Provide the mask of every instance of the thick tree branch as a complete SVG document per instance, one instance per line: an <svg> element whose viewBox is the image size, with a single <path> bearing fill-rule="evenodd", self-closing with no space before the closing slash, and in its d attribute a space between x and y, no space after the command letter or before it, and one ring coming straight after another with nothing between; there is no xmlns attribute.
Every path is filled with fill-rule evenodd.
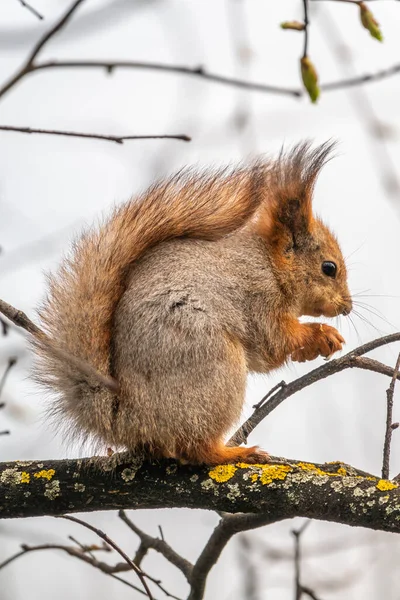
<svg viewBox="0 0 400 600"><path fill-rule="evenodd" d="M400 492L397 484L368 475L340 463L321 465L288 461L260 466L238 465L225 465L213 468L180 465L171 460L150 463L137 461L118 464L115 456L110 458L96 458L77 460L14 462L0 464L0 518L11 518L50 515L57 516L65 513L126 508L156 508L177 507L198 508L235 513L256 513L269 522L300 516L400 533Z"/></svg>

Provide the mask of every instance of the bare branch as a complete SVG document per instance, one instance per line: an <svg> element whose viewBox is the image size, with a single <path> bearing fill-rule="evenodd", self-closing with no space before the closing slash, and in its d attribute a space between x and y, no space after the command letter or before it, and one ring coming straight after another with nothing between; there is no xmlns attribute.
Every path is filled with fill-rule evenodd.
<svg viewBox="0 0 400 600"><path fill-rule="evenodd" d="M4 568L19 558L33 552L45 550L60 550L96 568L105 574L114 578L144 595L148 595L142 589L119 577L113 572L113 567L107 563L98 560L85 551L69 546L57 544L43 544L35 546L30 546L26 544L21 545L22 550L19 552L13 555L0 564L0 569ZM106 548L96 547L96 550L106 550ZM127 570L131 570L129 566L123 563Z"/></svg>
<svg viewBox="0 0 400 600"><path fill-rule="evenodd" d="M321 84L321 90L327 92L361 85L365 83L377 82L377 81L396 75L400 72L400 64L396 64L389 67L373 73L366 74L332 82Z"/></svg>
<svg viewBox="0 0 400 600"><path fill-rule="evenodd" d="M295 546L294 559L294 567L295 600L301 600L303 593L304 589L301 582L301 537L303 533L310 523L310 521L305 521L301 527L297 530L292 530L291 532L294 537Z"/></svg>
<svg viewBox="0 0 400 600"><path fill-rule="evenodd" d="M24 0L18 0L23 7L25 8L40 20L44 20L44 16L38 11L34 7Z"/></svg>
<svg viewBox="0 0 400 600"><path fill-rule="evenodd" d="M308 29L309 27L308 6L308 0L301 0L303 1L304 23L304 39L303 54L303 58L306 58L308 54L308 45L309 33Z"/></svg>
<svg viewBox="0 0 400 600"><path fill-rule="evenodd" d="M181 571L189 582L192 572L193 566L190 562L181 556L167 543L162 539L153 537L144 532L132 522L122 509L118 512L119 516L139 538L143 547L143 550L153 549L163 555L167 560ZM135 562L137 564L136 559Z"/></svg>
<svg viewBox="0 0 400 600"><path fill-rule="evenodd" d="M126 562L131 568L138 576L145 590L147 595L150 600L154 600L146 581L143 573L141 570L128 556L108 535L101 530L86 522L82 520L72 516L68 515L60 515L60 518L66 519L83 526L87 528L92 531L100 537L117 552L121 555Z"/></svg>
<svg viewBox="0 0 400 600"><path fill-rule="evenodd" d="M387 407L386 428L384 444L383 455L382 478L389 478L390 454L391 444L393 429L393 405L395 385L399 374L400 366L400 353L399 353L390 385L386 392L387 400Z"/></svg>
<svg viewBox="0 0 400 600"><path fill-rule="evenodd" d="M205 546L198 559L194 565L190 579L191 590L189 595L188 600L201 600L204 595L206 581L209 573L218 560L224 548L231 538L237 533L245 531L266 525L272 522L270 514L236 514L226 516L221 519Z"/></svg>
<svg viewBox="0 0 400 600"><path fill-rule="evenodd" d="M13 323L17 326L21 328L35 336L40 336L45 334L28 318L26 314L10 305L4 301L0 299L0 312L5 316Z"/></svg>
<svg viewBox="0 0 400 600"><path fill-rule="evenodd" d="M81 69L100 69L110 73L118 69L133 69L159 71L184 75L191 76L219 84L246 89L250 91L254 91L287 95L295 97L300 97L303 93L297 89L288 88L260 83L251 82L212 73L201 66L193 67L189 67L182 65L172 65L160 63L137 61L115 61L93 60L71 60L67 61L47 61L38 64L29 72L50 69L74 68ZM0 96L3 94L0 88Z"/></svg>
<svg viewBox="0 0 400 600"><path fill-rule="evenodd" d="M8 333L9 326L6 322L5 320L0 317L0 322L1 332L3 336L6 336Z"/></svg>
<svg viewBox="0 0 400 600"><path fill-rule="evenodd" d="M26 62L26 66L29 67L33 65L35 59L43 48L51 38L55 36L68 22L76 10L85 0L75 0L68 10L63 14L59 20L55 23L53 27L48 30L40 39L34 47Z"/></svg>
<svg viewBox="0 0 400 600"><path fill-rule="evenodd" d="M75 0L75 1L59 20L43 35L34 47L23 65L9 81L0 88L0 96L4 95L9 90L25 76L36 68L34 61L40 52L50 39L60 31L67 23L80 4L84 2L84 0Z"/></svg>
<svg viewBox="0 0 400 600"><path fill-rule="evenodd" d="M41 129L26 127L17 127L0 125L0 131L8 131L29 134L40 134L81 138L95 139L114 142L122 145L124 141L132 140L155 139L173 139L187 142L192 141L190 137L184 134L174 135L164 134L166 135L136 135L120 136L96 134L92 134L80 132L76 132L56 130Z"/></svg>
<svg viewBox="0 0 400 600"><path fill-rule="evenodd" d="M301 377L287 384L282 382L267 394L268 400L262 403L232 437L229 442L231 444L236 444L245 442L250 434L261 421L281 404L285 400L294 394L318 381L342 371L348 368L359 368L374 371L378 373L388 375L392 377L394 372L391 368L384 365L378 361L366 358L359 358L364 354L382 346L395 342L400 341L400 333L397 333L379 338L359 347L342 357L332 360ZM276 390L277 388L281 388L277 391L271 397L271 392Z"/></svg>
<svg viewBox="0 0 400 600"><path fill-rule="evenodd" d="M17 360L15 357L11 357L8 361L8 364L0 380L0 398L6 382L6 380L10 372L13 367L17 362Z"/></svg>

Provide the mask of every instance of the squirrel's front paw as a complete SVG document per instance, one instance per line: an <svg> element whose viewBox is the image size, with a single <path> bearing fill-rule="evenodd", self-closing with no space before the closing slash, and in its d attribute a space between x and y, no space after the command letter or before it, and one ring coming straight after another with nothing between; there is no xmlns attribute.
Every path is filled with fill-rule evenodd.
<svg viewBox="0 0 400 600"><path fill-rule="evenodd" d="M303 341L302 346L294 351L291 356L293 361L302 362L313 360L319 356L323 356L329 358L336 352L342 349L342 345L345 341L344 339L335 328L325 324L315 323L308 323L303 326L307 328L307 333Z"/></svg>

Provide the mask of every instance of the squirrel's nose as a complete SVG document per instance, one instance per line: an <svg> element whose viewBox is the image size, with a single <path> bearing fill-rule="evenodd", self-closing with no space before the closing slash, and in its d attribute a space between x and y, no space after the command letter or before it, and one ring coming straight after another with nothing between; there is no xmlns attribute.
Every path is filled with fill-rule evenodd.
<svg viewBox="0 0 400 600"><path fill-rule="evenodd" d="M349 315L352 309L352 304L351 299L343 309L342 311L342 315L346 316Z"/></svg>

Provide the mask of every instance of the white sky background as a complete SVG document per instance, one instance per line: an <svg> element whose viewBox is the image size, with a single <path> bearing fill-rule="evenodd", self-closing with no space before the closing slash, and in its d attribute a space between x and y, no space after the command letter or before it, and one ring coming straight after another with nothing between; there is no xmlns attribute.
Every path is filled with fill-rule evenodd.
<svg viewBox="0 0 400 600"><path fill-rule="evenodd" d="M193 137L191 144L175 141L129 141L122 146L106 142L0 132L0 296L31 315L44 293L44 272L56 266L74 234L115 203L131 197L157 178L188 164L211 165L238 160L255 153L275 152L282 146L308 137L320 142L332 137L340 141L337 158L324 169L316 189L316 210L337 233L345 255L349 255L351 290L372 296L361 299L385 317L361 311L371 324L355 319L358 335L344 318L339 328L347 340L346 351L368 340L400 329L398 264L399 254L400 190L390 196L381 177L387 170L386 149L399 179L400 87L398 75L364 87L362 94L348 90L325 93L315 107L308 100L241 90L189 77L145 71L116 71L111 77L97 70L53 70L29 76L0 100L0 124L74 130L115 135L185 133ZM210 72L288 87L299 87L298 59L302 51L303 34L279 30L280 21L302 17L300 0L279 1L233 0L87 0L66 28L39 56L43 59L127 59L206 67ZM286 401L251 435L250 442L260 444L273 454L320 462L339 459L371 472L380 473L385 417L385 391L389 382L376 374L351 371L323 381ZM324 599L397 599L400 594L396 575L400 546L397 536L314 522L304 535L304 581ZM327 42L339 32L350 45L357 73L373 72L399 62L400 6L395 2L376 1L369 3L383 29L385 44L378 44L359 24L357 6L311 1L310 53L324 83L351 75L348 58L342 67ZM22 335L15 333L0 339L0 374L11 354L20 356L19 364L8 380L2 399L8 405L0 414L0 430L10 428L13 435L0 437L0 460L77 456L77 448L66 448L40 417L46 401L26 377L31 359ZM132 598L139 595L91 568L63 555L51 552L32 554L0 572L0 599ZM2 0L0 7L0 80L6 80L21 64L38 38L71 3L64 0L31 0L46 19L39 22L15 0ZM155 536L161 523L168 542L194 561L218 520L212 512L176 510L131 513L136 523ZM0 561L19 549L19 543L67 542L70 533L83 542L96 542L92 533L50 518L0 522ZM252 554L260 587L257 600L284 600L292 598L292 562L267 560L257 548ZM237 540L233 540L210 576L206 599L244 600ZM267 377L254 378L249 382L248 409L277 381L293 379L321 363L320 359L309 365L293 365ZM137 543L113 512L88 515L87 519L103 528L132 554ZM169 591L184 597L186 588L182 576L160 558L153 555L143 563L149 573L161 577ZM253 532L249 537L288 553L292 551L291 521ZM364 99L368 98L382 126L383 138L367 132ZM400 433L395 432L392 448L392 476L400 471ZM374 352L372 356L394 365L399 345ZM242 130L236 125L238 112L248 117ZM400 421L400 397L393 418Z"/></svg>

